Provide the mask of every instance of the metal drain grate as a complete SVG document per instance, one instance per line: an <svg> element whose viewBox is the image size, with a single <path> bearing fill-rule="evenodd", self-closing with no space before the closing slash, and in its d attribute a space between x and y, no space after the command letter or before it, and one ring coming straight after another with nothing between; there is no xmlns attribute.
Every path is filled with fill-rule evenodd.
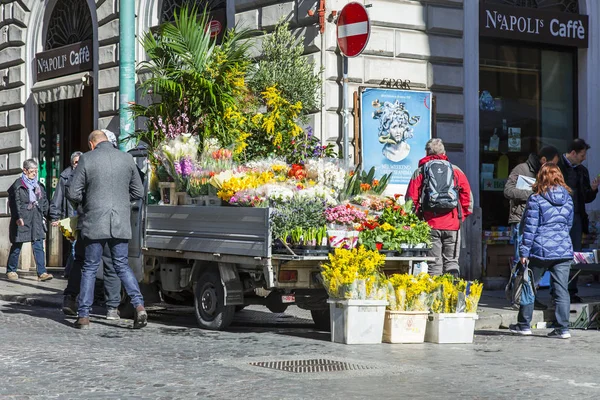
<svg viewBox="0 0 600 400"><path fill-rule="evenodd" d="M331 372L365 370L372 369L372 367L363 365L324 359L309 359L305 360L272 361L260 362L253 362L249 365L290 372L301 373Z"/></svg>

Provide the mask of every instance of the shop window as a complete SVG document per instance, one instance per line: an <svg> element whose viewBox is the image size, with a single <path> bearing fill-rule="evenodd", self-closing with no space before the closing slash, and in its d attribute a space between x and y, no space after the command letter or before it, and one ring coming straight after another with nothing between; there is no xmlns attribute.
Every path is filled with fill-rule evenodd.
<svg viewBox="0 0 600 400"><path fill-rule="evenodd" d="M53 8L48 25L44 49L48 50L93 39L93 27L90 10L86 0L58 0Z"/></svg>
<svg viewBox="0 0 600 400"><path fill-rule="evenodd" d="M161 20L162 22L173 21L175 11L185 6L194 7L201 11L206 7L211 12L219 12L225 13L226 0L163 0L162 7Z"/></svg>
<svg viewBox="0 0 600 400"><path fill-rule="evenodd" d="M503 194L503 187L509 173L518 164L525 161L530 153L535 153L543 145L553 145L563 152L576 135L577 128L576 97L576 51L569 48L533 46L509 42L488 41L481 39L480 44L480 121L481 199L484 229L507 225L509 205Z"/></svg>

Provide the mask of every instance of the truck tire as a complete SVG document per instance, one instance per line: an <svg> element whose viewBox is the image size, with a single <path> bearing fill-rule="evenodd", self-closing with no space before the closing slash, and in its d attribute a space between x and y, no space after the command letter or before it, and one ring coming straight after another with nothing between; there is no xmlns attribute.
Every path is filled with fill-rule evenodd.
<svg viewBox="0 0 600 400"><path fill-rule="evenodd" d="M327 309L323 310L311 310L311 315L314 322L317 330L329 332L331 330L330 321L330 311Z"/></svg>
<svg viewBox="0 0 600 400"><path fill-rule="evenodd" d="M215 268L210 268L202 273L198 278L194 285L194 302L196 318L199 325L202 329L215 330L225 330L231 323L235 313L235 306L224 306L224 291L218 270Z"/></svg>

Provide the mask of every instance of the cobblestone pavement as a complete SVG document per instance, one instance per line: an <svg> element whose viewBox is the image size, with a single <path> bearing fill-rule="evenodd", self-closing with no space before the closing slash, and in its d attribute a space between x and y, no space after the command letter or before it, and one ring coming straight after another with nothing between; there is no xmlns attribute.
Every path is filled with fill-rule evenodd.
<svg viewBox="0 0 600 400"><path fill-rule="evenodd" d="M280 321L273 317L251 324L245 320L244 313L260 313L260 309L246 310L239 313L233 326L226 332L204 331L196 328L194 318L183 309L154 311L148 328L134 332L129 320L111 321L95 318L89 332L72 329L72 319L65 319L60 310L0 302L0 399L230 399L243 396L248 399L396 399L405 398L428 399L474 399L555 398L598 399L600 394L598 353L600 349L600 331L573 331L573 339L566 341L542 337L547 331L537 331L534 337L514 337L500 330L479 331L473 345L392 345L388 344L353 346L330 343L328 334L314 331L307 319L297 318ZM297 360L301 359L325 359L356 364L368 369L340 372L300 373L280 371L249 365L256 362Z"/></svg>

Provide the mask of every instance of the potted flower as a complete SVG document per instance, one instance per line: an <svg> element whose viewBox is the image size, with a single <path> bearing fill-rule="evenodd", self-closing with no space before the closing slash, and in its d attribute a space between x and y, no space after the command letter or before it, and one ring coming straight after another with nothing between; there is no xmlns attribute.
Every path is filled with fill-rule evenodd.
<svg viewBox="0 0 600 400"><path fill-rule="evenodd" d="M432 314L428 318L425 338L426 342L443 343L472 343L475 325L475 321L478 317L477 312L477 306L484 286L477 281L471 282L460 279L456 281L452 275L444 275L434 278L434 288L432 292L433 299L431 307Z"/></svg>
<svg viewBox="0 0 600 400"><path fill-rule="evenodd" d="M344 247L345 248L355 248L358 241L359 232L358 228L363 224L366 219L366 213L349 204L342 204L334 207L330 207L325 210L325 217L328 224L328 233L330 246L334 248Z"/></svg>
<svg viewBox="0 0 600 400"><path fill-rule="evenodd" d="M386 312L384 326L383 341L390 343L423 343L425 336L427 319L433 298L432 293L436 285L429 275L423 273L416 276L405 274L395 274L389 277L386 282L388 289L388 306Z"/></svg>
<svg viewBox="0 0 600 400"><path fill-rule="evenodd" d="M331 323L331 337L334 342L350 344L373 343L381 343L383 330L383 323L387 301L385 295L384 279L381 269L385 261L385 256L360 246L354 249L336 249L334 253L329 255L329 262L321 265L321 275L324 286L329 296Z"/></svg>
<svg viewBox="0 0 600 400"><path fill-rule="evenodd" d="M282 198L279 200L272 198L270 202L272 207L271 218L271 230L273 240L281 242L281 247L289 253L288 247L297 254L296 251L301 253L305 250L304 246L309 245L314 251L318 243L323 246L323 228L326 222L325 215L325 202L320 196L303 196L297 193L289 197Z"/></svg>

